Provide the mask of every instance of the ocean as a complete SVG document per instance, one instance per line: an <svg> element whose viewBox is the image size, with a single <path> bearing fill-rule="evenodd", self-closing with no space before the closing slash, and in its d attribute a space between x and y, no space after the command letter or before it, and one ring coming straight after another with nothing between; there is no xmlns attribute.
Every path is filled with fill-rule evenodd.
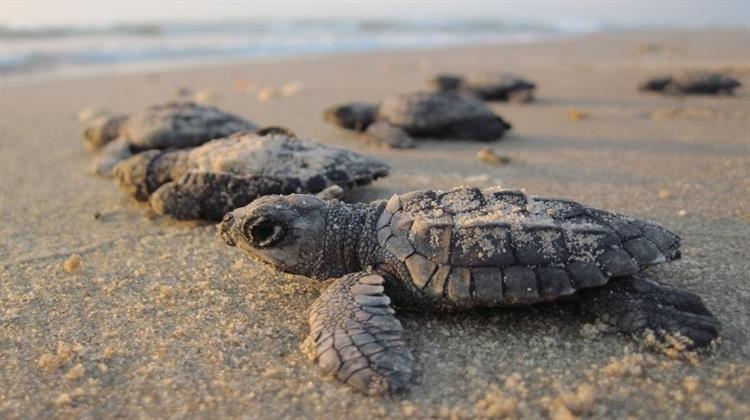
<svg viewBox="0 0 750 420"><path fill-rule="evenodd" d="M0 80L17 75L38 75L87 72L144 66L173 66L244 59L261 59L382 50L420 49L499 42L528 42L545 38L594 32L604 29L596 25L559 23L554 25L491 19L439 20L393 19L276 19L272 20L244 20L219 22L67 27L14 28L0 26Z"/></svg>

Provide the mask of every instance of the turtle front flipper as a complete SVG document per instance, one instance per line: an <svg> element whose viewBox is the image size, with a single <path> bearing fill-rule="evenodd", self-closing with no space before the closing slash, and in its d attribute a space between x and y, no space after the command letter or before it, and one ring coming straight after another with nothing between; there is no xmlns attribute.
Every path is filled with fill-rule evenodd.
<svg viewBox="0 0 750 420"><path fill-rule="evenodd" d="M603 287L580 290L579 296L586 309L622 331L631 334L640 334L649 329L662 339L668 334L679 334L691 341L688 347L702 347L707 345L718 336L721 325L714 315L708 311L700 297L692 293L660 285L651 280L630 276L613 279Z"/></svg>
<svg viewBox="0 0 750 420"><path fill-rule="evenodd" d="M390 300L384 293L384 278L376 274L361 272L339 277L312 305L309 319L311 330L307 341L314 344L313 356L324 374L334 375L359 391L369 395L381 394L397 391L406 387L412 374L413 356L402 340L402 327L390 305Z"/></svg>
<svg viewBox="0 0 750 420"><path fill-rule="evenodd" d="M398 149L413 148L415 147L415 140L405 131L402 128L383 121L379 121L370 125L365 131L364 138L366 142Z"/></svg>
<svg viewBox="0 0 750 420"><path fill-rule="evenodd" d="M131 145L127 138L123 137L120 137L109 142L99 151L94 160L92 166L92 172L98 175L106 177L112 177L114 167L120 162L132 156Z"/></svg>
<svg viewBox="0 0 750 420"><path fill-rule="evenodd" d="M165 183L150 195L149 200L150 205L157 213L170 215L177 219L187 220L192 219L219 220L228 212L236 208L244 206L260 196L275 194L289 193L291 186L287 186L278 178L266 176L241 176L226 172L209 172L189 171L176 181Z"/></svg>

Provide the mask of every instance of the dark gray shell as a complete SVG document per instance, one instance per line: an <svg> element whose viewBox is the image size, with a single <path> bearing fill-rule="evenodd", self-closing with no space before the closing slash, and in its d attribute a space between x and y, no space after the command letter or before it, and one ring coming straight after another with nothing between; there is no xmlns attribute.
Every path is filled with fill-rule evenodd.
<svg viewBox="0 0 750 420"><path fill-rule="evenodd" d="M662 91L667 93L684 94L702 94L733 93L733 90L741 86L741 83L735 79L722 74L699 71L683 71L669 75L652 78L641 84L640 88L643 90Z"/></svg>
<svg viewBox="0 0 750 420"><path fill-rule="evenodd" d="M480 120L486 118L497 118L495 114L482 102L476 98L452 92L441 92L437 93L423 92L417 92L390 97L382 102L379 107L377 119L382 120L401 127L411 133L427 133L439 131L446 127L465 121Z"/></svg>
<svg viewBox="0 0 750 420"><path fill-rule="evenodd" d="M567 200L528 196L521 192L490 188L482 190L463 186L446 192L425 190L391 197L377 225L379 245L406 265L413 284L434 300L451 305L469 307L538 302L572 294L578 289L604 285L612 277L635 274L647 267L679 257L679 237L655 224L584 206Z"/></svg>
<svg viewBox="0 0 750 420"><path fill-rule="evenodd" d="M347 150L325 145L315 140L299 138L281 133L262 135L251 133L238 133L226 138L217 139L189 151L186 170L190 171L207 172L223 172L245 177L250 176L267 176L285 180L285 184L293 187L291 192L316 193L333 184L348 189L358 185L363 185L388 174L389 168L384 162Z"/></svg>
<svg viewBox="0 0 750 420"><path fill-rule="evenodd" d="M153 149L182 148L198 146L210 140L227 136L239 131L255 130L256 125L242 118L220 110L214 107L187 102L171 102L171 103L156 105L131 115L124 124L121 134L126 137L134 151Z"/></svg>
<svg viewBox="0 0 750 420"><path fill-rule="evenodd" d="M464 77L461 83L461 87L466 90L487 98L506 97L514 91L531 90L535 88L534 84L520 77L510 73L470 73Z"/></svg>

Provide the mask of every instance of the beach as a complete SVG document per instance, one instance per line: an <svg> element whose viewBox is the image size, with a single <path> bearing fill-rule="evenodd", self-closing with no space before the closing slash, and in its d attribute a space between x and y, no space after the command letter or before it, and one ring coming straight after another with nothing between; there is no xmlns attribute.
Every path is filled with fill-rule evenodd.
<svg viewBox="0 0 750 420"><path fill-rule="evenodd" d="M348 54L59 79L28 84L3 83L0 92L0 209L4 218L0 230L0 418L221 417L269 418L476 417L562 418L750 418L750 142L750 59L747 29L595 34L534 42L425 50ZM79 110L93 106L124 113L185 96L195 97L263 125L282 125L301 135L377 157L392 165L391 175L348 194L346 201L369 201L416 189L447 189L462 185L520 188L533 195L559 196L659 223L682 236L682 259L650 270L649 277L698 293L723 324L721 339L706 351L696 353L666 349L656 351L603 325L572 302L460 314L399 313L407 343L415 352L416 372L410 392L385 398L361 396L336 380L321 378L301 347L308 331L306 310L328 283L280 273L253 261L218 238L212 223L173 221L124 196L112 181L89 174L91 157L84 149L78 119ZM390 150L367 145L356 135L323 122L322 111L329 105L353 100L376 101L390 94L425 89L427 79L441 71L498 71L511 71L537 83L536 101L528 104L493 103L491 107L514 127L506 137L494 143L423 141L413 150ZM745 84L733 97L674 97L637 92L637 84L650 76L691 68L725 71ZM477 151L485 146L510 159L506 165L491 165L477 160Z"/></svg>

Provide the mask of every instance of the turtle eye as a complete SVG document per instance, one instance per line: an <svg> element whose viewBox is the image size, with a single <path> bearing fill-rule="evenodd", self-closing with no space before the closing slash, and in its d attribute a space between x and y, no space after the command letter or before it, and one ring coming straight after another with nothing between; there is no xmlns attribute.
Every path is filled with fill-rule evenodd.
<svg viewBox="0 0 750 420"><path fill-rule="evenodd" d="M246 232L250 245L259 248L266 248L272 246L280 241L284 238L286 232L284 226L280 223L270 219L264 218L260 218L253 221L247 225Z"/></svg>

